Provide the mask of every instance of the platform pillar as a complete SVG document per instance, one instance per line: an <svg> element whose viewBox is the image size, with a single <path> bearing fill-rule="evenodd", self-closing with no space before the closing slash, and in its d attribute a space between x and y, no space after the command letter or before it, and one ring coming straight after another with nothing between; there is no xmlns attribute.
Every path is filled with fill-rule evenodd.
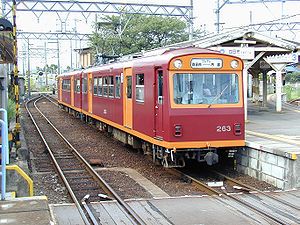
<svg viewBox="0 0 300 225"><path fill-rule="evenodd" d="M263 72L263 107L267 107L267 73L265 72Z"/></svg>
<svg viewBox="0 0 300 225"><path fill-rule="evenodd" d="M282 110L282 74L281 69L280 71L276 71L276 110L277 112L281 112Z"/></svg>

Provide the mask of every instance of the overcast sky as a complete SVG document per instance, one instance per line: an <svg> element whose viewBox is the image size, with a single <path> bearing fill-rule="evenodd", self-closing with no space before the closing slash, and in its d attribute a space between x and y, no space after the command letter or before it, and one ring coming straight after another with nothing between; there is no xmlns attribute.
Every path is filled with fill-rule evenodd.
<svg viewBox="0 0 300 225"><path fill-rule="evenodd" d="M300 13L300 0L297 2L288 2L244 4L227 4L222 8L220 16L223 28L236 27L253 23L259 23L279 19L283 16L289 16ZM46 32L59 30L61 26L57 16L55 13L45 13L41 16L39 21L34 17L33 13L18 12L17 17L18 30L29 31L33 31ZM216 17L215 10L217 7L217 0L193 0L194 8L194 25L195 29L205 30L210 33L216 30ZM76 25L78 32L87 33L91 32L92 29L91 24L95 19L95 15L91 15L88 20L88 24L85 23L85 19L79 14L75 13L71 13L66 24L66 31L74 30ZM62 57L61 64L63 68L70 64L71 59L70 42L62 42L60 47ZM163 1L167 4L190 5L191 0L173 0L171 1ZM49 64L57 62L56 55L49 51L47 58L47 63ZM46 62L39 57L31 61L34 68L37 65L41 66ZM32 40L32 47L42 48L44 45L44 41L41 42ZM293 34L290 32L284 34L288 38L300 40L299 34ZM133 2L142 3L146 1L142 0L116 0L116 2ZM19 50L26 49L27 47L23 41L19 41ZM158 4L162 2L161 0L147 0L147 3ZM56 45L52 43L47 43L47 48L56 48ZM79 48L79 43L72 42L73 49L77 44L77 48ZM67 14L60 14L61 18L66 18ZM75 54L72 54L72 61L75 62ZM300 22L299 17L291 19L299 19L296 22ZM87 44L85 43L81 43L81 47ZM25 67L27 67L27 65L24 61ZM89 2L93 0L85 0ZM22 62L20 63L22 67Z"/></svg>

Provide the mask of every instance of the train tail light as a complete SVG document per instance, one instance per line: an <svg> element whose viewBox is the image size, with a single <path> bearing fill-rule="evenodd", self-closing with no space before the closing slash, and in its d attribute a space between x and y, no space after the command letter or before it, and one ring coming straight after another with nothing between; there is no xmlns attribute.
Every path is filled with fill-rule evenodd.
<svg viewBox="0 0 300 225"><path fill-rule="evenodd" d="M182 126L180 125L174 125L174 136L178 137L181 136L182 136Z"/></svg>
<svg viewBox="0 0 300 225"><path fill-rule="evenodd" d="M236 123L235 125L234 123L234 134L238 136L241 135L242 131L241 133L241 124L240 123Z"/></svg>

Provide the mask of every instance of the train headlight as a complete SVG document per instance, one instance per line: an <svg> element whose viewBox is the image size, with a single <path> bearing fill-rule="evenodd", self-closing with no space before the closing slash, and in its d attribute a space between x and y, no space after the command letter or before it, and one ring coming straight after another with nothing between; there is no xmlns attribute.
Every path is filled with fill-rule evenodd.
<svg viewBox="0 0 300 225"><path fill-rule="evenodd" d="M237 60L232 60L230 64L233 69L236 69L237 68L239 64Z"/></svg>
<svg viewBox="0 0 300 225"><path fill-rule="evenodd" d="M175 60L173 64L175 68L180 69L182 66L182 61L180 59L176 59L178 60Z"/></svg>

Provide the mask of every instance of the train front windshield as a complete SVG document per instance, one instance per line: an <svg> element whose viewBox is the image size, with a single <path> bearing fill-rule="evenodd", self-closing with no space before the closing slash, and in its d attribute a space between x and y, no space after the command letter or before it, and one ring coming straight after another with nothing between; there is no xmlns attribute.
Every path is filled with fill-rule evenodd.
<svg viewBox="0 0 300 225"><path fill-rule="evenodd" d="M203 73L177 73L173 75L174 98L174 102L177 104L189 105L190 104L234 104L239 102L239 97L238 74L231 74L211 73L207 74Z"/></svg>

